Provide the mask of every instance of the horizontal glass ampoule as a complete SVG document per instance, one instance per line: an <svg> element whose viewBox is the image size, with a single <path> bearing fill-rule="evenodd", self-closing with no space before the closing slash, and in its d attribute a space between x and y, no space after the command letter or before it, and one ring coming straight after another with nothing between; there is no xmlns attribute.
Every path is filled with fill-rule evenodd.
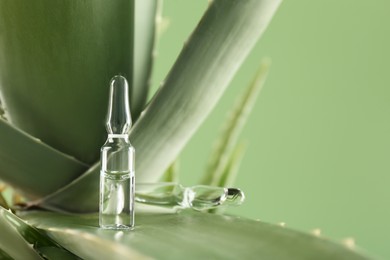
<svg viewBox="0 0 390 260"><path fill-rule="evenodd" d="M230 206L239 206L244 202L245 198L244 194L239 188L228 188L202 185L198 185L190 187L184 187L178 183L166 182L161 182L157 183L138 183L135 192L135 202L155 206L177 209L185 209L189 208L198 211Z"/></svg>
<svg viewBox="0 0 390 260"><path fill-rule="evenodd" d="M99 224L101 228L110 229L128 229L134 227L134 187L135 183L134 176L135 151L129 141L129 137L128 133L131 126L131 120L128 97L128 85L126 79L121 76L116 76L111 80L108 112L106 122L106 128L109 135L106 142L101 149L100 195L99 214Z"/></svg>

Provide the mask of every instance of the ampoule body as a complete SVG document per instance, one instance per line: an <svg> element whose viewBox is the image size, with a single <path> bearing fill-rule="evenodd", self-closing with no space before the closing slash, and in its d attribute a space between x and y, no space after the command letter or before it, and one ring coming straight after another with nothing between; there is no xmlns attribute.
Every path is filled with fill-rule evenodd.
<svg viewBox="0 0 390 260"><path fill-rule="evenodd" d="M115 76L110 83L110 94L106 125L108 136L107 140L101 149L100 195L99 216L99 221L100 227L107 229L128 229L134 227L134 203L135 181L134 177L135 171L135 149L130 143L128 133L132 123L131 119L128 96L128 85L126 79L121 76Z"/></svg>

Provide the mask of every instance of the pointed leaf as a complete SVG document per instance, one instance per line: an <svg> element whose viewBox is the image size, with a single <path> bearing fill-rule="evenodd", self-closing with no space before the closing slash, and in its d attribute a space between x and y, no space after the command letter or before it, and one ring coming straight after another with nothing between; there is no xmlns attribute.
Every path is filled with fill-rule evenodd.
<svg viewBox="0 0 390 260"><path fill-rule="evenodd" d="M0 207L0 228L1 232L0 239L0 249L5 252L5 254L10 256L14 259L27 259L25 260L34 259L42 259L37 252L33 249L31 245L26 242L19 233L6 219L5 215L7 211Z"/></svg>
<svg viewBox="0 0 390 260"><path fill-rule="evenodd" d="M228 165L231 154L233 149L236 145L239 135L244 126L259 93L265 81L268 71L269 65L267 61L263 61L255 78L230 114L219 138L215 149L212 153L211 159L206 172L201 183L207 185L213 185L215 186L220 185L223 173Z"/></svg>
<svg viewBox="0 0 390 260"><path fill-rule="evenodd" d="M281 227L255 221L234 217L198 213L185 211L179 214L153 214L139 213L136 217L136 228L131 231L123 231L103 230L98 227L98 215L66 215L44 212L27 212L23 217L63 245L70 251L86 259L106 259L110 258L123 259L145 258L164 259L276 259L281 260L330 259L335 260L342 259L357 260L370 259L354 251L327 240Z"/></svg>
<svg viewBox="0 0 390 260"><path fill-rule="evenodd" d="M84 172L88 167L74 158L60 152L43 143L39 140L31 136L26 133L15 128L4 120L0 119L0 167L1 179L6 182L17 188L27 196L31 198L37 198L45 196L55 191L70 182Z"/></svg>
<svg viewBox="0 0 390 260"><path fill-rule="evenodd" d="M246 145L242 144L237 144L235 148L233 150L230 157L229 156L228 162L222 174L217 186L224 187L232 187L235 181L239 168L241 162L244 154L245 153Z"/></svg>
<svg viewBox="0 0 390 260"><path fill-rule="evenodd" d="M150 85L150 80L153 61L154 49L157 30L156 23L158 0L135 0L135 10L134 17L135 15L134 36L134 53L133 80L130 105L131 105L132 116L134 120L136 120L145 106Z"/></svg>
<svg viewBox="0 0 390 260"><path fill-rule="evenodd" d="M0 87L2 102L7 111L7 118L17 127L42 140L51 146L73 156L86 163L95 163L99 156L99 148L104 141L105 131L103 124L107 106L108 84L111 77L119 73L131 81L133 62L133 1L126 0L106 1L85 1L39 0L34 1L14 0L12 1L0 1ZM53 171L51 175L59 175Z"/></svg>
<svg viewBox="0 0 390 260"><path fill-rule="evenodd" d="M168 168L165 172L161 180L159 181L164 182L169 182L178 183L179 181L179 159L176 159Z"/></svg>
<svg viewBox="0 0 390 260"><path fill-rule="evenodd" d="M5 229L9 228L13 229L14 233L13 235L18 238L20 244L23 248L23 244L27 245L29 251L33 249L33 256L38 254L47 258L44 259L81 259L60 246L50 238L40 232L33 227L29 225L19 218L10 212L5 210L0 207L0 227L1 227L1 224L6 225ZM3 249L7 250L11 250L9 254L13 253L14 249L20 247L16 244L7 245ZM28 258L20 258L18 257L14 259L30 259ZM1 247L1 236L0 238L0 249ZM0 230L3 230L4 228L0 228ZM6 234L4 238L7 238ZM2 232L2 236L4 235Z"/></svg>
<svg viewBox="0 0 390 260"><path fill-rule="evenodd" d="M235 148L233 150L227 162L227 164L218 182L218 186L223 187L232 187L235 181L239 168L240 165L245 151L246 145L241 144L237 144ZM217 213L222 214L227 209L223 207L221 208L210 209L208 212L211 213Z"/></svg>
<svg viewBox="0 0 390 260"><path fill-rule="evenodd" d="M33 206L36 205L48 209L56 211L75 212L79 213L88 212L95 212L98 210L99 202L99 185L100 163L94 165L81 176L62 188L51 194L42 199L35 201L29 203Z"/></svg>
<svg viewBox="0 0 390 260"><path fill-rule="evenodd" d="M233 76L270 21L280 2L279 0L245 0L241 1L227 0L215 0L210 6L186 44L162 86L133 128L131 134L131 140L137 152L137 179L143 182L157 181L165 170L176 157L215 105L230 82Z"/></svg>

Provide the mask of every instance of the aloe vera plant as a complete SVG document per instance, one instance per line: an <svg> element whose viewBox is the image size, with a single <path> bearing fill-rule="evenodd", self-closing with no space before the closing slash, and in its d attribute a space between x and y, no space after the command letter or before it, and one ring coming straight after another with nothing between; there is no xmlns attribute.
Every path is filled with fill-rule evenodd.
<svg viewBox="0 0 390 260"><path fill-rule="evenodd" d="M280 0L216 0L212 1L158 91L147 105L147 98L157 27L154 21L162 3L155 0L80 1L42 0L31 2L20 0L0 1L0 87L2 107L0 111L0 178L26 197L28 205L56 211L51 213L25 210L17 212L21 219L4 209L0 209L0 227L12 240L0 239L0 256L17 258L54 259L60 255L70 259L79 257L90 259L105 257L148 259L153 258L173 259L210 257L217 258L318 259L369 259L358 253L326 240L264 223L227 216L186 211L176 214L138 213L137 226L132 232L104 232L97 228L96 213L98 205L99 149L105 138L103 123L105 113L108 81L115 74L122 74L131 81L131 108L135 124L129 135L137 151L136 178L138 182L158 182L185 145L218 101L239 67L267 26L280 3ZM256 79L242 99L229 122L202 183L212 185L231 185L243 150L236 140L245 117L263 83L269 67L263 63ZM172 181L176 176L172 166L165 177ZM88 213L88 215L65 215L57 212Z"/></svg>

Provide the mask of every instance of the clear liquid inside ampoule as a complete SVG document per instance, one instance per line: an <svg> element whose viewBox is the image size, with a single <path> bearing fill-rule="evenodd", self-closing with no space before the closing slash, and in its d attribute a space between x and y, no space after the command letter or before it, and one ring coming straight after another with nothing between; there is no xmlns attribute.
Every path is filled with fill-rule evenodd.
<svg viewBox="0 0 390 260"><path fill-rule="evenodd" d="M102 228L109 229L131 229L134 225L134 198L133 200L134 193L134 172L127 171L125 172L113 172L105 171L100 174L101 195L100 202L100 214L99 223Z"/></svg>

